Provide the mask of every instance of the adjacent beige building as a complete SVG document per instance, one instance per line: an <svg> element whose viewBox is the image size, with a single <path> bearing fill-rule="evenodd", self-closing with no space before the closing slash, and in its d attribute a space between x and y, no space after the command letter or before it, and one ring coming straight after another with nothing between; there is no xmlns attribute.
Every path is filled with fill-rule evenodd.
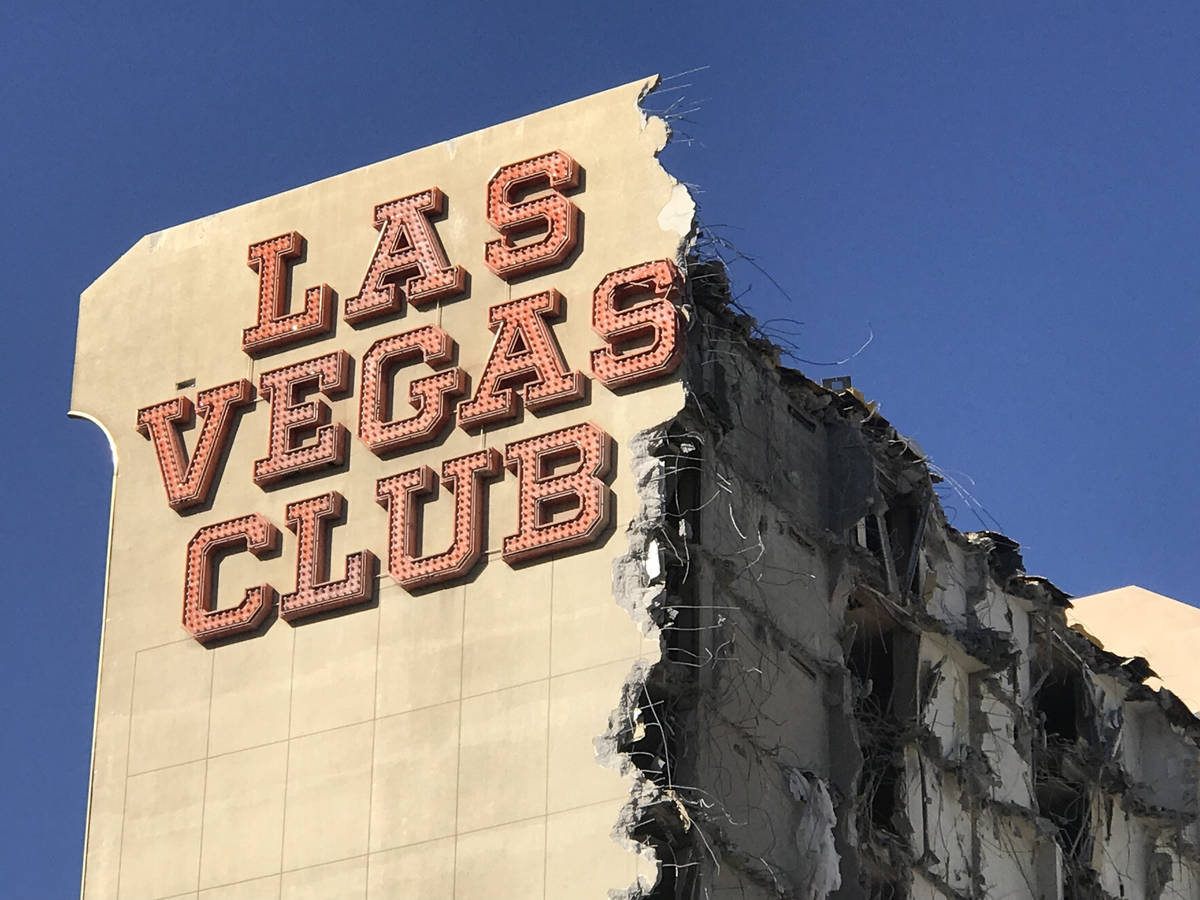
<svg viewBox="0 0 1200 900"><path fill-rule="evenodd" d="M1101 646L1116 654L1145 657L1156 674L1145 681L1149 686L1168 688L1194 712L1200 711L1200 663L1197 653L1200 646L1200 609L1137 586L1133 585L1074 599L1067 620L1070 625L1088 635Z"/></svg>

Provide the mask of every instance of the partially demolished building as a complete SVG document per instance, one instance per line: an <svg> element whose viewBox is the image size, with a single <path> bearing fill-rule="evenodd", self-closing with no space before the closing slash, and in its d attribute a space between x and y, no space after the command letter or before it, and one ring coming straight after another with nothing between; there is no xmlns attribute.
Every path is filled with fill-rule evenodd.
<svg viewBox="0 0 1200 900"><path fill-rule="evenodd" d="M1016 542L996 533L961 534L946 522L925 457L854 391L827 388L780 364L779 352L731 302L724 268L695 254L692 200L654 161L667 129L638 108L647 80L144 238L86 292L81 307L73 408L105 429L119 465L115 480L84 875L83 900L262 900L540 898L965 900L969 898L1200 898L1196 718L1167 690L1147 687L1147 661L1115 655L1066 621L1069 598L1047 580L1024 573Z"/></svg>
<svg viewBox="0 0 1200 900"><path fill-rule="evenodd" d="M1016 542L995 532L960 533L948 524L933 487L939 480L919 451L854 390L829 390L784 365L750 318L729 307L727 281L719 264L695 262L691 268L686 411L646 441L642 518L617 583L647 585L645 607L663 634L663 655L630 690L610 736L650 783L629 813L633 833L654 846L663 864L656 897L1074 898L1200 897L1196 785L1200 723L1168 689L1148 689L1146 659L1118 657L1066 623L1069 598L1045 578L1025 574Z"/></svg>

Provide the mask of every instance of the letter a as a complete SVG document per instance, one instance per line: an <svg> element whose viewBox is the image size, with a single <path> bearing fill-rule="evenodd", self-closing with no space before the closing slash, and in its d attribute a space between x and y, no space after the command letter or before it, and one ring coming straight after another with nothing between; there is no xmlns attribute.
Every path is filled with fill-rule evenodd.
<svg viewBox="0 0 1200 900"><path fill-rule="evenodd" d="M474 429L519 415L514 385L521 385L525 405L532 410L539 411L582 398L586 384L585 375L569 370L546 319L560 316L562 297L555 289L542 293L492 306L490 310L490 328L496 336L475 394L458 404L458 425L465 429Z"/></svg>
<svg viewBox="0 0 1200 900"><path fill-rule="evenodd" d="M445 201L443 193L437 187L398 199L375 207L375 227L381 234L358 295L347 300L343 319L355 325L395 312L402 312L405 299L418 308L454 296L465 289L467 273L461 266L451 264L428 217L442 213Z"/></svg>

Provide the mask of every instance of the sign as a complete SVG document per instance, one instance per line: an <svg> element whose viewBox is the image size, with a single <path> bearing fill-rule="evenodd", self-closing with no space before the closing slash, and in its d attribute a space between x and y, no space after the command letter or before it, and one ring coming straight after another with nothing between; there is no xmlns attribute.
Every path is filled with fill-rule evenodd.
<svg viewBox="0 0 1200 900"><path fill-rule="evenodd" d="M588 375L566 359L553 327L564 315L563 295L553 286L514 299L512 285L540 272L567 267L583 236L582 216L567 194L580 192L581 165L561 149L498 167L478 200L497 236L481 247L493 292L509 298L485 305L474 295L479 320L494 336L480 371L470 373L455 363L458 345L453 335L433 323L394 332L407 310L463 300L470 274L448 258L434 220L445 211L446 196L437 186L374 205L373 224L379 233L357 293L346 299L343 320L375 337L358 364L356 438L379 459L398 459L397 472L375 481L376 501L388 511L385 560L388 573L404 588L421 588L469 576L481 558L487 485L508 468L517 482L514 529L503 538L501 557L510 566L592 544L611 521L612 437L588 421L443 460L440 466L403 467L406 451L437 443L451 425L472 434L520 418L524 410L545 414L567 405L587 407ZM294 230L249 244L247 264L258 276L255 323L241 332L241 350L252 358L266 358L290 346L319 345L320 354L261 372L257 387L269 422L267 444L248 475L261 489L336 472L347 464L351 439L346 425L331 422L327 397L354 397L355 361L345 349L331 349L336 292L326 282L304 289L303 301L288 296L292 266L306 251L305 237ZM671 259L645 261L607 273L591 293L589 314L599 344L587 354L591 378L620 392L673 372L681 359L683 332L677 310L683 278ZM254 405L255 386L245 377L138 409L135 426L154 447L168 505L179 514L209 504L221 481L216 474L243 413ZM254 512L201 526L187 544L181 622L198 641L207 642L256 629L276 604L277 590L267 582L247 587L239 604L218 608L213 570L218 555L242 551L261 556L279 549L279 529L267 516ZM334 489L286 505L286 527L296 535L294 589L278 596L279 615L288 622L373 600L377 559L369 548L346 555L343 578L329 578L331 529L345 514L345 497ZM445 550L422 553L423 503L440 485L454 496L449 542ZM427 369L408 384L409 415L397 413L393 387L398 369ZM200 418L190 455L180 433Z"/></svg>

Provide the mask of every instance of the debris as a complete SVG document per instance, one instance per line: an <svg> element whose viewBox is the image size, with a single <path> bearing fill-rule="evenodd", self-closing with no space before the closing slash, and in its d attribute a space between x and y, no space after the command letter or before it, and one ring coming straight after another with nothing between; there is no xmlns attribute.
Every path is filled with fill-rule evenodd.
<svg viewBox="0 0 1200 900"><path fill-rule="evenodd" d="M626 835L656 853L660 873L647 898L751 897L826 898L982 897L1089 898L1200 896L1200 798L1200 723L1168 690L1151 690L1147 660L1113 654L1066 624L1067 595L1044 578L1026 574L1018 543L995 531L960 534L947 520L933 487L945 476L842 378L819 385L779 362L786 356L730 298L720 262L691 260L689 346L683 366L687 408L671 422L639 438L631 455L644 506L627 531L629 551L613 570L618 600L660 643L662 656L633 670L608 736L615 754L640 776L622 820Z"/></svg>

